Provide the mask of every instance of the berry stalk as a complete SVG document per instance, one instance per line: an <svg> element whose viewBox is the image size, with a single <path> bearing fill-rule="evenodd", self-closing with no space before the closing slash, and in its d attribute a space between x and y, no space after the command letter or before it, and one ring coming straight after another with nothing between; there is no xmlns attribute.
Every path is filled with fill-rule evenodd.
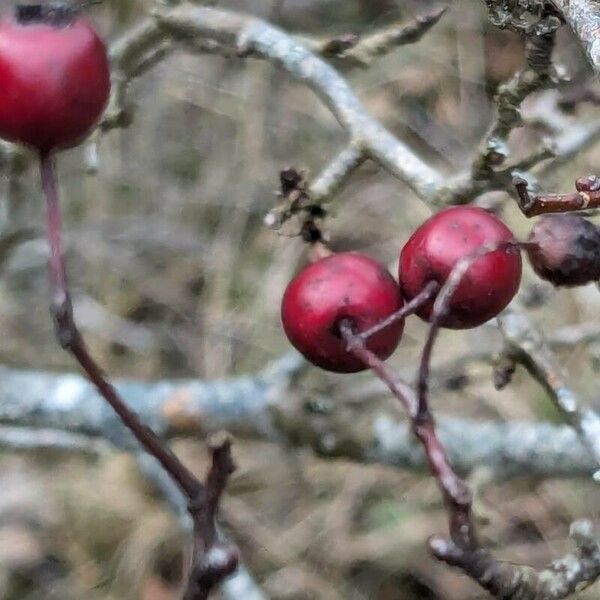
<svg viewBox="0 0 600 600"><path fill-rule="evenodd" d="M367 330L357 334L362 340L365 340L400 320L417 312L423 305L432 300L439 290L441 286L435 281L430 281L425 286L422 291L417 294L413 299L403 306L397 311L376 325Z"/></svg>
<svg viewBox="0 0 600 600"><path fill-rule="evenodd" d="M418 407L418 413L423 416L429 413L428 404L429 377L431 360L434 346L441 327L451 308L451 302L465 275L476 261L483 256L499 251L512 251L519 252L521 244L515 240L483 244L476 251L461 259L454 265L447 279L437 295L434 302L430 319L431 324L427 338L423 348L420 364L417 383Z"/></svg>
<svg viewBox="0 0 600 600"><path fill-rule="evenodd" d="M344 320L340 325L340 333L350 351L376 374L386 385L403 406L411 419L413 433L422 445L431 472L438 484L448 511L450 536L455 544L466 551L471 551L477 547L475 527L472 515L472 495L468 487L454 471L450 463L446 452L437 435L434 418L428 410L423 410L409 385L395 378L383 361L367 348L363 339L355 333L352 321Z"/></svg>

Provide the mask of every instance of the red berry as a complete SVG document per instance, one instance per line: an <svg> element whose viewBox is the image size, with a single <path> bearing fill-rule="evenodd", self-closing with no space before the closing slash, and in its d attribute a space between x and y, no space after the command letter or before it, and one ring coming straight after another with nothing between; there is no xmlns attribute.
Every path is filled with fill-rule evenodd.
<svg viewBox="0 0 600 600"><path fill-rule="evenodd" d="M400 257L399 274L401 289L405 298L409 300L418 294L428 282L434 280L442 286L459 260L472 254L483 245L513 241L513 234L499 219L482 209L475 207L451 207L436 214L415 231L402 250ZM458 329L472 328L482 324L495 316L507 306L515 294L520 284L522 265L520 254L517 250L510 248L490 252L475 260L463 277L450 302L448 313L442 322L443 327ZM429 321L433 304L431 300L418 311L419 317Z"/></svg>
<svg viewBox="0 0 600 600"><path fill-rule="evenodd" d="M560 214L562 215L546 215L536 222L529 237L527 251L529 260L534 270L541 278L550 282L557 286L577 286L600 280L600 229L579 215Z"/></svg>
<svg viewBox="0 0 600 600"><path fill-rule="evenodd" d="M65 5L51 4L18 6L16 12L0 19L0 137L15 142L20 142L45 153L51 150L73 146L85 138L99 118L107 102L110 89L110 76L106 48L87 18Z"/></svg>
<svg viewBox="0 0 600 600"><path fill-rule="evenodd" d="M403 303L398 285L384 266L367 256L351 252L332 255L309 265L290 282L283 297L281 313L284 330L291 343L312 363L330 371L344 373L361 371L368 367L346 349L346 345L340 334L340 322L345 319L351 321L357 333L369 329L399 309ZM367 339L366 346L381 359L389 357L398 345L402 334L404 323L400 320Z"/></svg>

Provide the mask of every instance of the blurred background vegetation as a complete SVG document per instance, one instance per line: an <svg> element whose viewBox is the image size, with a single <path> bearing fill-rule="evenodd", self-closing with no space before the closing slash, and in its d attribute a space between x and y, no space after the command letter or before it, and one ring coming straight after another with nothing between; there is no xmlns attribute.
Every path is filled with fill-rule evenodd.
<svg viewBox="0 0 600 600"><path fill-rule="evenodd" d="M182 376L214 379L257 370L289 349L279 324L279 300L288 280L302 263L305 251L291 224L280 236L262 226L262 218L275 200L279 170L291 166L317 172L344 142L344 133L312 93L266 63L174 54L134 85L135 121L127 130L112 132L100 141L98 175L86 175L83 149L60 155L59 170L65 201L68 259L78 319L93 351L111 375L153 379ZM223 508L223 520L245 552L245 561L271 597L277 599L469 600L484 597L471 582L429 559L423 544L428 536L447 528L438 492L431 479L382 467L319 460L309 453L264 443L237 440L234 453L239 464ZM59 456L4 456L0 457L0 599L175 600L183 545L175 520L137 472L132 458L117 454L96 461ZM370 111L436 167L451 174L465 167L494 114L493 91L523 63L523 40L490 26L479 0L458 0L437 26L420 42L397 50L368 69L345 73ZM485 488L479 499L484 538L504 559L540 565L566 550L568 523L581 516L600 518L600 495L590 482L520 481ZM55 344L48 307L45 240L38 234L3 257L0 285L0 364L69 372L74 364ZM400 246L430 211L407 188L371 164L365 164L333 202L328 227L334 249L360 249L394 266ZM320 37L347 32L365 33L396 19L410 19L435 4L426 0L242 0L218 2L222 6L256 14L294 32ZM552 420L557 418L545 393L518 370L513 385L501 393L494 391L490 368L474 365L436 383L435 410L480 418ZM555 293L538 283L526 289L532 314L549 328L597 319L600 296L595 288ZM391 400L372 391L370 375L335 376L311 370L296 384L298 397L365 403L365 411ZM16 184L3 183L3 202L19 220L36 230L44 225L37 174L33 168ZM92 13L109 41L152 9L149 0L106 0ZM573 350L563 357L576 389L589 397L598 389L594 348ZM444 332L435 355L437 364L449 363L471 346L493 344L493 334L484 328L472 333ZM543 180L543 189L570 191L575 177L595 171L593 147ZM555 57L569 69L574 86L591 78L575 42L563 27ZM412 319L393 363L408 375L414 370L425 327ZM538 143L545 132L533 126L516 132L510 140L517 152ZM204 468L203 444L183 440L176 448L200 471ZM531 227L509 201L503 204L502 216L523 237ZM588 105L578 115L598 111Z"/></svg>

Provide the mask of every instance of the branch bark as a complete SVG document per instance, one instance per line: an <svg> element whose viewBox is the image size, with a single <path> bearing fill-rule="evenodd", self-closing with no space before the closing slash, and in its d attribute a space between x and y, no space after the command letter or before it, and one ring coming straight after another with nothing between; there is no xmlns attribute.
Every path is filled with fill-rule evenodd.
<svg viewBox="0 0 600 600"><path fill-rule="evenodd" d="M303 363L296 355L289 355L259 374L224 381L206 382L195 380L164 380L149 382L117 381L114 386L130 407L162 437L184 436L201 437L225 428L236 436L278 442L284 439L294 446L312 448L319 456L345 458L353 461L384 464L403 469L423 471L426 465L422 452L414 441L409 426L390 410L371 411L355 404L326 402L325 414L314 412L303 403L295 401L289 380ZM497 481L518 477L538 479L550 477L588 477L595 471L595 461L570 427L542 423L481 421L447 417L438 417L439 435L457 472L466 475L479 466L489 468ZM137 448L134 440L84 377L77 375L20 370L0 367L0 422L9 427L27 426L54 432L68 432L94 440L106 439L120 447ZM13 430L12 435L0 435L0 448L17 449L32 444Z"/></svg>
<svg viewBox="0 0 600 600"><path fill-rule="evenodd" d="M596 75L600 75L600 5L594 0L552 0L555 5L578 38Z"/></svg>

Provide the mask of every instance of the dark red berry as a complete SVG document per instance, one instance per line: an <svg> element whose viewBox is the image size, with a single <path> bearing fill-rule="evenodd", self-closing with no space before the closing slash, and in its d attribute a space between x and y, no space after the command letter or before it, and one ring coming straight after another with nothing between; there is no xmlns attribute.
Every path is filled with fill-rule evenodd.
<svg viewBox="0 0 600 600"><path fill-rule="evenodd" d="M376 261L361 254L348 252L332 255L309 265L290 282L283 297L281 313L284 330L291 343L311 362L327 370L341 373L356 372L367 368L362 361L346 350L346 345L340 334L340 322L347 319L358 333L367 330L400 309L403 303L398 285L385 267ZM381 359L388 358L399 344L404 324L401 320L368 338L366 346Z"/></svg>
<svg viewBox="0 0 600 600"><path fill-rule="evenodd" d="M76 145L90 132L106 105L110 89L110 76L106 48L87 18L65 5L50 3L17 7L15 13L0 18L0 137L10 141L23 143L43 153L52 150Z"/></svg>
<svg viewBox="0 0 600 600"><path fill-rule="evenodd" d="M437 213L416 230L403 248L400 256L399 275L401 288L405 299L410 300L418 294L428 282L433 280L443 285L458 261L471 255L483 246L513 241L513 234L497 217L477 207L452 207ZM495 316L507 306L515 294L520 284L522 265L520 254L517 249L504 248L482 255L468 268L450 302L448 312L441 325L453 329L464 329L479 326ZM425 320L429 320L433 305L433 300L423 305L417 314Z"/></svg>
<svg viewBox="0 0 600 600"><path fill-rule="evenodd" d="M600 229L579 215L558 214L544 216L536 222L529 237L527 249L528 258L534 270L541 278L550 282L557 286L577 286L600 280Z"/></svg>

